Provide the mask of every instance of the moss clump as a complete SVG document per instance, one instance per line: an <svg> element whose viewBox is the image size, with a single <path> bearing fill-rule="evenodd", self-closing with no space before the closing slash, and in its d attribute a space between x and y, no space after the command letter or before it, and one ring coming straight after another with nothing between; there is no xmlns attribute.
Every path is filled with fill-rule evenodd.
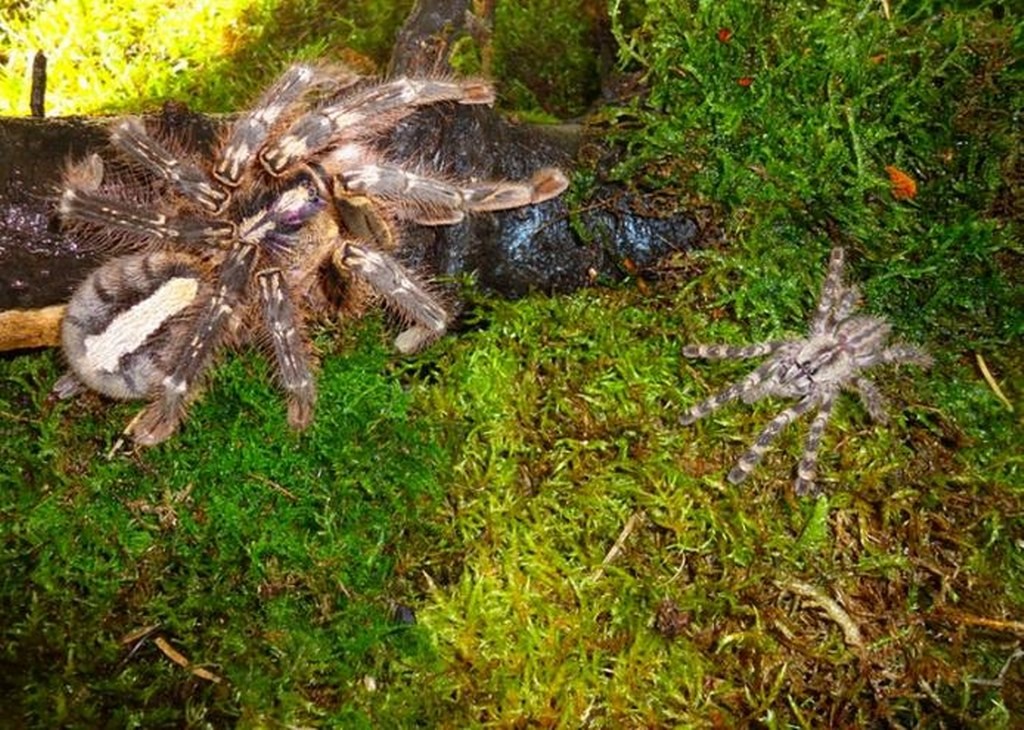
<svg viewBox="0 0 1024 730"><path fill-rule="evenodd" d="M602 48L610 49L604 4L590 0L503 0L495 4L493 55L493 74L504 81L500 89L505 107L518 110L542 110L557 117L567 118L581 115L600 93L601 77L611 59L601 57Z"/></svg>
<svg viewBox="0 0 1024 730"><path fill-rule="evenodd" d="M4 360L0 392L4 470L0 482L0 548L5 569L0 600L4 714L33 726L156 725L238 721L246 723L368 722L366 676L384 682L410 660L429 664L432 652L419 629L398 620L387 583L395 577L402 545L439 498L446 458L408 415L408 398L386 373L386 350L377 328L364 328L350 356L329 356L321 374L317 424L301 437L288 433L281 398L270 386L262 359L241 356L220 369L180 434L164 447L107 461L102 455L135 405L102 410L96 398L52 406L42 400L56 374L55 356L30 356ZM223 682L210 682L173 663L157 646L157 636Z"/></svg>
<svg viewBox="0 0 1024 730"><path fill-rule="evenodd" d="M50 0L14 8L0 22L0 45L6 49L0 57L0 114L27 115L32 55L39 50L48 56L47 113L53 115L112 113L149 108L169 99L185 101L199 111L233 111L247 103L292 60L321 58L349 62L366 72L387 62L395 33L411 7L413 1L347 0L339 3L322 0L260 0L256 3L227 0L188 5L142 0L126 9L123 3L103 1L80 3L67 0Z"/></svg>

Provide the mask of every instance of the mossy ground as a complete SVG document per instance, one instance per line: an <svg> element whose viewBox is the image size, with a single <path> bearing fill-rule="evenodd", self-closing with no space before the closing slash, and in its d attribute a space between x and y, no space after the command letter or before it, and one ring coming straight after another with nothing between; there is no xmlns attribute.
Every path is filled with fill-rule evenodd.
<svg viewBox="0 0 1024 730"><path fill-rule="evenodd" d="M629 151L611 175L715 211L723 241L615 286L511 302L472 296L469 327L411 361L391 355L380 319L319 335L324 358L317 418L309 434L291 436L262 358L248 353L223 363L179 436L160 448L107 460L103 455L134 410L92 397L55 405L45 397L60 368L56 353L21 355L0 361L0 512L3 712L28 726L291 725L645 727L1014 726L1024 714L1024 521L1022 151L1024 25L1007 4L612 2L609 25L643 94L594 120ZM684 361L679 348L689 341L752 342L804 329L835 242L849 247L849 277L862 283L868 310L890 317L902 337L926 346L937 358L931 371L882 369L875 378L890 401L891 425L873 425L855 398L843 398L826 433L820 469L827 496L798 500L790 484L807 423L786 430L750 481L737 489L723 480L733 461L783 403L734 404L690 428L676 421L687 406L745 373L749 365ZM918 182L915 197L896 198L885 167L898 167ZM199 678L158 648L158 636L222 682ZM978 364L984 361L1015 410L1002 404ZM844 614L860 629L861 642L851 642ZM190 84L221 83L189 72Z"/></svg>

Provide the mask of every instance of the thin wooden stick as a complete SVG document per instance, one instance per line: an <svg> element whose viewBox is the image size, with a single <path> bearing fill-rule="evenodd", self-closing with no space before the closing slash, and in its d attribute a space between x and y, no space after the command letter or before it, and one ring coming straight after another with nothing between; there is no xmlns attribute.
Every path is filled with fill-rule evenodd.
<svg viewBox="0 0 1024 730"><path fill-rule="evenodd" d="M1007 408L1012 413L1014 409L1012 404L1002 391L994 377L988 368L986 362L980 353L976 353L976 360L985 380L996 396Z"/></svg>
<svg viewBox="0 0 1024 730"><path fill-rule="evenodd" d="M642 524L645 519L645 514L642 510L634 513L630 516L615 542L604 558L601 565L592 574L591 579L596 581L602 577L604 572L604 568L617 558L624 548L625 542L638 525Z"/></svg>
<svg viewBox="0 0 1024 730"><path fill-rule="evenodd" d="M777 586L809 600L823 610L842 630L846 642L850 647L863 648L864 643L859 627L846 611L834 600L820 590L809 584L793 579L787 579L782 581L776 581Z"/></svg>

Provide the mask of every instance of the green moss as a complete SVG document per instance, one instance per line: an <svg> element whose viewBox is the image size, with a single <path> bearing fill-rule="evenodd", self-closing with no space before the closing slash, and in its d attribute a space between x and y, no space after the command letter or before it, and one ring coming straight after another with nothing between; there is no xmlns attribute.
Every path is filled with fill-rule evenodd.
<svg viewBox="0 0 1024 730"><path fill-rule="evenodd" d="M364 72L387 63L393 38L413 2L294 0L259 0L255 3L227 0L187 5L146 0L133 3L127 10L121 2L49 0L15 9L0 21L0 45L6 49L0 57L0 114L27 115L32 55L41 50L48 58L47 113L53 115L111 113L150 108L166 100L187 101L193 108L208 112L234 110L247 103L292 60L322 58L351 63Z"/></svg>
<svg viewBox="0 0 1024 730"><path fill-rule="evenodd" d="M102 455L133 407L99 411L95 399L51 408L37 399L56 375L52 357L34 356L5 361L0 410L15 416L4 425L3 529L3 663L7 717L24 716L29 725L179 724L182 709L174 697L188 696L188 711L217 724L239 716L252 723L361 715L355 696L363 692L362 678L382 664L429 652L428 646L407 636L418 630L394 622L384 580L394 577L397 548L437 498L446 459L408 416L408 398L384 372L387 360L379 329L365 329L353 355L329 357L322 369L317 424L302 436L289 435L280 398L268 384L262 359L239 357L218 370L209 391L172 445L107 461ZM145 637L124 644L122 638L147 625L192 661L225 678L221 686L199 679L172 663Z"/></svg>
<svg viewBox="0 0 1024 730"><path fill-rule="evenodd" d="M603 26L604 11L602 3L591 0L501 0L495 4L492 74L504 80L500 89L505 107L518 110L542 110L563 118L581 115L599 94L603 68L600 53L604 41L602 34L608 32Z"/></svg>
<svg viewBox="0 0 1024 730"><path fill-rule="evenodd" d="M664 263L651 278L560 297L531 296L513 303L472 296L465 330L410 361L391 358L378 320L320 336L326 354L317 419L309 434L291 435L262 358L244 354L222 364L179 436L157 450L102 458L137 407L89 398L54 404L45 397L59 370L53 353L0 360L0 583L2 699L27 725L111 725L560 726L1011 726L1024 711L1021 662L1012 660L1024 606L1024 522L1021 190L1022 24L1000 5L897 4L827 3L729 2L612 3L624 74L644 79L647 93L607 114L628 154L614 174L641 191L654 188L715 211L723 243ZM807 422L787 428L750 480L738 489L724 481L730 465L784 403L733 404L689 428L677 423L688 406L749 371L750 364L684 361L679 348L691 341L753 342L803 330L820 288L831 245L849 247L849 278L861 282L867 310L891 318L900 336L926 346L937 358L932 370L880 368L874 377L890 402L891 424L873 424L856 398L841 398L825 436L819 472L828 497L796 499L791 471L802 449ZM178 651L225 679L215 685L174 664L149 639L120 640L153 624ZM790 590L796 580L835 600L862 632L863 647L850 646L834 615ZM895 200L884 168L892 164L917 179L917 197ZM981 376L979 354L1017 410L1008 410ZM494 48L549 47L519 30ZM496 35L527 20L505 5ZM466 45L462 58L486 66L485 49ZM545 6L570 39L559 13L592 5ZM416 611L415 627L397 620L396 603Z"/></svg>

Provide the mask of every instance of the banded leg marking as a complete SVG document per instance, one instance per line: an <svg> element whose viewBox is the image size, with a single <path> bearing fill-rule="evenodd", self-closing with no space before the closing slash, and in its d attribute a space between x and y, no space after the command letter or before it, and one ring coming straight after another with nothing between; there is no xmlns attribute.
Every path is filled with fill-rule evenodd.
<svg viewBox="0 0 1024 730"><path fill-rule="evenodd" d="M797 469L797 477L795 481L795 492L799 497L813 492L815 488L814 482L816 471L817 457L824 431L831 414L836 395L834 391L824 396L820 404L819 409L810 427L803 454Z"/></svg>
<svg viewBox="0 0 1024 730"><path fill-rule="evenodd" d="M337 79L329 78L324 71L312 66L299 64L291 67L261 96L253 109L238 119L222 149L213 173L216 178L225 184L234 187L240 182L246 166L268 137L273 126L312 90L330 83L335 84L340 88L354 82L356 78L353 73Z"/></svg>
<svg viewBox="0 0 1024 730"><path fill-rule="evenodd" d="M905 363L914 364L924 368L930 367L933 363L933 358L927 352L920 348L912 345L904 344L896 344L885 349L881 355L881 361L888 364L897 363Z"/></svg>
<svg viewBox="0 0 1024 730"><path fill-rule="evenodd" d="M446 81L411 79L404 77L352 93L298 118L278 140L267 147L261 154L262 163L272 175L281 175L297 161L339 142L371 137L389 128L419 107L445 101L452 101L464 104L488 104L494 101L493 89L487 83L476 81L450 82Z"/></svg>
<svg viewBox="0 0 1024 730"><path fill-rule="evenodd" d="M334 263L341 270L352 270L365 280L392 306L415 324L399 334L395 341L396 348L404 354L415 352L443 334L447 329L449 318L448 312L395 260L389 256L351 243L347 243L334 254Z"/></svg>
<svg viewBox="0 0 1024 730"><path fill-rule="evenodd" d="M257 247L250 245L241 245L231 250L223 264L217 290L197 322L195 333L182 354L178 367L163 380L161 397L140 412L125 430L141 445L152 445L161 442L173 434L184 415L190 390L209 362L213 353L223 340L228 323L243 297L258 256Z"/></svg>
<svg viewBox="0 0 1024 730"><path fill-rule="evenodd" d="M126 154L172 184L179 192L212 212L217 212L225 205L229 197L227 193L211 181L203 171L193 164L181 161L148 134L141 120L135 117L130 117L118 124L111 133L111 139L114 145Z"/></svg>
<svg viewBox="0 0 1024 730"><path fill-rule="evenodd" d="M787 425L813 407L819 401L813 396L807 396L775 417L761 432L753 445L739 460L727 476L728 481L733 484L738 484L745 480L761 460L772 442Z"/></svg>
<svg viewBox="0 0 1024 730"><path fill-rule="evenodd" d="M740 397L754 389L768 377L777 366L773 361L768 361L760 366L744 378L718 393L708 398L694 406L679 419L680 425L690 425L716 410L727 403Z"/></svg>
<svg viewBox="0 0 1024 730"><path fill-rule="evenodd" d="M344 171L339 177L347 192L392 200L400 204L409 219L424 225L443 225L456 223L462 220L466 212L498 211L539 203L558 195L567 187L568 181L560 170L549 168L541 170L526 182L495 181L459 186L434 178L414 174L397 167L378 165L363 165Z"/></svg>
<svg viewBox="0 0 1024 730"><path fill-rule="evenodd" d="M269 332L282 385L288 396L288 418L291 428L304 429L311 421L316 397L314 381L310 366L308 348L300 332L300 323L287 290L283 274L279 269L262 272L257 276L264 321Z"/></svg>
<svg viewBox="0 0 1024 730"><path fill-rule="evenodd" d="M768 342L742 346L723 344L692 344L683 347L682 354L688 358L696 358L710 360L739 359L747 359L767 355L772 353L785 343L782 341Z"/></svg>
<svg viewBox="0 0 1024 730"><path fill-rule="evenodd" d="M62 195L59 204L59 211L62 217L101 226L116 228L127 232L168 241L173 240L194 243L210 240L225 240L233 235L235 229L230 223L217 221L206 221L198 219L177 219L117 201L72 188L67 188Z"/></svg>
<svg viewBox="0 0 1024 730"><path fill-rule="evenodd" d="M817 305L811 328L813 334L823 334L826 330L840 304L840 299L843 293L842 276L845 259L845 248L837 246L831 251L828 270ZM834 318L843 319L837 316Z"/></svg>

